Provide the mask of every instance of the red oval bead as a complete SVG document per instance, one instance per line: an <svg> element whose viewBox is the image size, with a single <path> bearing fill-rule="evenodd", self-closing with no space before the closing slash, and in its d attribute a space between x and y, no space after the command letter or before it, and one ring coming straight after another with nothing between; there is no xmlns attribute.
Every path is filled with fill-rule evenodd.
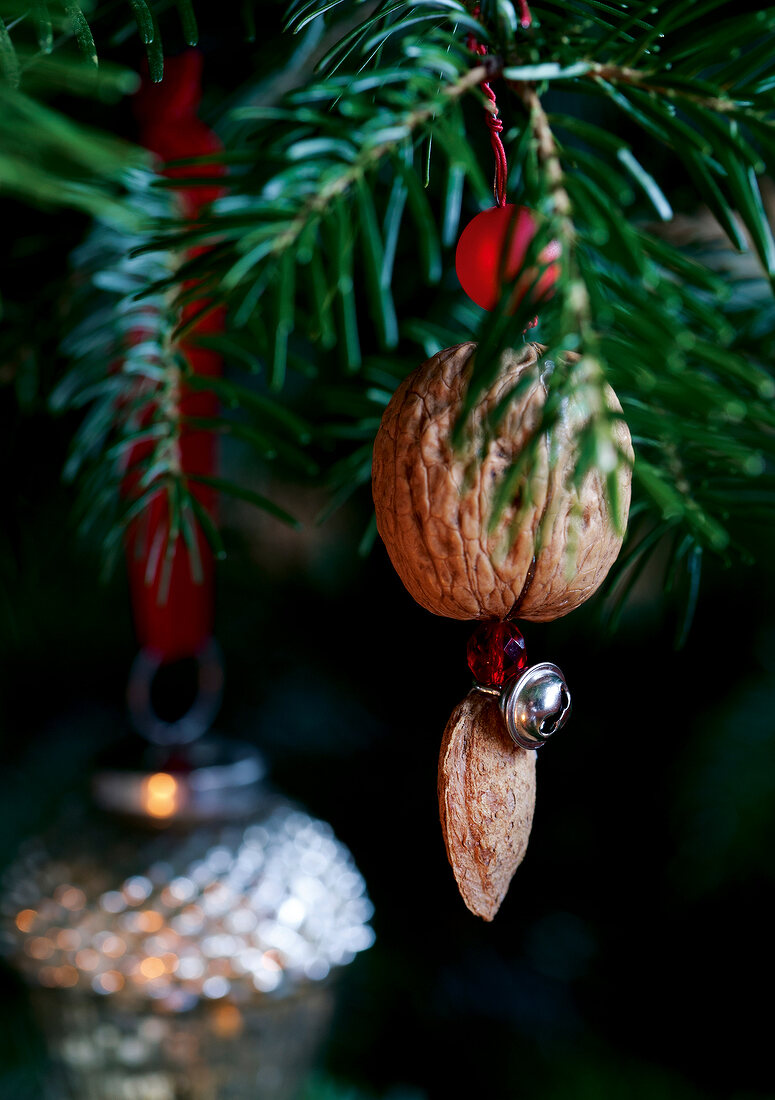
<svg viewBox="0 0 775 1100"><path fill-rule="evenodd" d="M525 668L527 660L524 636L515 625L509 622L484 622L477 627L468 641L467 652L468 665L476 681L484 686L501 687Z"/></svg>
<svg viewBox="0 0 775 1100"><path fill-rule="evenodd" d="M503 287L510 288L513 296L512 311L516 307L538 274L537 270L523 271L524 262L531 242L536 232L536 219L527 207L508 204L483 211L474 217L464 229L458 242L455 261L458 278L465 293L481 308L492 310L497 306ZM536 304L548 296L559 275L559 264L552 262L558 259L560 251L558 242L552 241L541 252L539 263L548 265L537 280L531 298Z"/></svg>

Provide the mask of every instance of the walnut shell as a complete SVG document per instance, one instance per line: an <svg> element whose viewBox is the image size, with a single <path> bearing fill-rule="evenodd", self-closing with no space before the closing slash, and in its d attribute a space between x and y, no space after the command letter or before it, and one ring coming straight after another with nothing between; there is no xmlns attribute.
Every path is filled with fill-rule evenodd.
<svg viewBox="0 0 775 1100"><path fill-rule="evenodd" d="M496 699L473 690L454 710L445 729L439 760L438 787L440 816L448 857L462 897L468 909L489 922L495 916L508 889L511 880L526 851L534 812L536 753L516 746L508 735Z"/></svg>
<svg viewBox="0 0 775 1100"><path fill-rule="evenodd" d="M574 436L580 422L580 409L570 400L538 445L536 461L492 531L488 527L495 491L503 475L538 429L547 392L536 367L543 349L534 343L505 353L498 378L472 411L468 440L457 453L449 441L463 400L476 344L468 342L441 351L422 364L398 388L385 411L374 445L373 488L377 526L396 571L415 600L433 613L457 619L504 619L511 616L536 621L553 620L573 610L597 590L618 554L622 541L609 510L602 476L596 469L587 473L580 490L569 483L575 460ZM525 382L511 400L494 437L486 437L486 416L520 380ZM631 466L620 462L618 474L622 531L629 511ZM615 422L619 448L632 459L629 431L623 420ZM622 411L613 390L606 387L609 408Z"/></svg>

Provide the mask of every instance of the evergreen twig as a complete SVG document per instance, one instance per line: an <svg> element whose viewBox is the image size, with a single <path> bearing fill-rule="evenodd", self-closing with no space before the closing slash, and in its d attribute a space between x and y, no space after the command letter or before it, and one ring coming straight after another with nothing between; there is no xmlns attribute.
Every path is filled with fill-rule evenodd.
<svg viewBox="0 0 775 1100"><path fill-rule="evenodd" d="M539 267L540 248L554 236L562 242L561 272L553 298L541 303L541 338L556 361L569 349L582 354L552 374L545 427L569 393L584 400L590 415L579 441L578 477L594 464L611 471L613 424L605 399L605 382L615 386L636 443L635 485L643 521L667 532L696 584L700 546L726 553L735 518L775 502L774 322L775 244L758 181L775 173L775 59L765 42L775 27L775 8L727 15L714 0L700 6L681 0L659 7L605 0L542 0L534 5L535 25L525 33L510 0L483 0L478 19L458 0L395 0L347 6L311 0L291 8L289 27L303 42L287 66L245 89L223 125L230 144L222 160L232 167L228 194L191 226L160 210L146 223L136 258L209 245L207 253L149 275L132 293L162 295L183 280L186 295L229 304L232 328L225 339L243 365L258 371L271 414L256 407L256 387L224 378L221 393L237 409L229 435L249 434L256 452L301 468L309 439L278 419L292 382L308 403L316 443L330 449L339 496L368 481L370 440L392 389L417 353L474 336L480 343L469 405L497 368L501 349L523 339L530 297L513 317L503 309L485 317L459 295L447 273L461 213L490 202L476 136L484 103L477 85L498 75L501 116L507 120L513 201L533 207L540 224L525 265ZM64 201L83 210L93 199L76 182L87 167L113 186L127 162L123 152L49 112L26 91L44 64L21 53L21 88L1 87L0 114L0 183L46 202ZM670 245L645 223L655 213L669 224L677 192L669 181L678 169L730 241L723 263L750 247L761 265L738 279ZM84 468L129 440L115 437L111 386L82 362L65 386L88 411L74 449ZM11 0L0 0L6 31L0 50L11 79L15 51L29 23L14 23ZM66 23L60 3L33 8L40 51ZM576 94L577 117L552 113L545 93L555 88ZM160 47L141 0L130 5L147 46ZM486 65L475 64L462 41L467 31L489 45ZM120 194L101 184L102 214L131 210ZM628 126L628 142L602 116L612 107ZM192 8L183 0L177 5L192 37ZM642 154L656 145L663 162L651 167ZM46 154L28 157L23 141L37 128L29 146ZM733 30L746 48L729 53Z"/></svg>

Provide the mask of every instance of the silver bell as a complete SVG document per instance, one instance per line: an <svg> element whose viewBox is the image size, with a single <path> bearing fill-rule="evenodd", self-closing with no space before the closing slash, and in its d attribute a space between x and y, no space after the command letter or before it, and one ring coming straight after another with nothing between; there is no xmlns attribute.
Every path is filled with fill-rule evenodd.
<svg viewBox="0 0 775 1100"><path fill-rule="evenodd" d="M506 687L500 697L500 705L510 736L517 745L526 749L536 749L546 742L552 734L566 723L571 711L571 697L562 671L554 663L544 662L530 667L523 672L521 676Z"/></svg>

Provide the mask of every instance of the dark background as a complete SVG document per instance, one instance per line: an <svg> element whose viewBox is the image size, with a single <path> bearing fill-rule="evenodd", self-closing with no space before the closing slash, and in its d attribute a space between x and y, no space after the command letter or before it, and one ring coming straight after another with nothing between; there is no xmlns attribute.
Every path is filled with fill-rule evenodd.
<svg viewBox="0 0 775 1100"><path fill-rule="evenodd" d="M562 1097L761 1097L773 1095L768 1004L772 967L775 740L773 736L773 611L767 563L707 574L695 622L683 652L671 648L675 617L655 561L616 637L605 636L594 604L555 624L526 626L530 659L555 659L566 672L575 699L572 721L539 758L537 810L528 854L493 925L469 915L457 894L441 840L435 796L437 752L447 715L469 687L464 652L469 626L434 618L414 605L392 572L380 546L365 564L354 554L365 502L326 526L288 535L268 519L256 530L229 531L231 557L220 573L219 630L227 664L227 691L217 729L257 743L269 759L275 784L332 824L354 853L375 905L376 946L351 967L325 1061L331 1075L378 1092L403 1081L419 1087L433 1100L451 1095ZM20 836L50 821L64 792L84 786L91 757L127 734L121 699L134 646L123 578L98 588L89 560L68 538L69 493L56 487L58 433L43 419L26 424L25 434L49 475L31 476L16 584L4 594L17 621L2 662L3 749L2 840L6 859ZM4 1071L39 1057L33 1025L18 1017L24 998L14 976L2 973Z"/></svg>
<svg viewBox="0 0 775 1100"><path fill-rule="evenodd" d="M269 490L308 521L298 535L238 508L224 511L229 560L219 569L218 635L226 657L227 689L217 730L256 743L267 756L275 784L332 824L364 873L375 908L376 945L350 968L324 1064L330 1076L379 1095L404 1082L434 1100L462 1095L567 1100L638 1098L761 1100L775 1095L771 1058L772 937L775 864L775 629L770 536L741 531L752 554L730 566L707 563L694 624L681 652L672 645L681 615L681 593L666 594L666 568L659 551L637 587L615 636L603 628L604 597L554 624L525 627L530 660L555 660L567 674L574 702L572 721L539 758L538 799L529 851L495 923L487 926L464 909L446 860L436 808L436 757L446 718L470 686L464 655L469 626L429 616L404 592L379 544L365 562L355 552L370 513L365 496L319 528L312 518L323 500L319 491L270 481ZM95 549L78 544L72 526L74 493L59 480L74 422L52 420L45 411L46 387L58 368L56 346L68 250L81 237L85 220L5 204L13 291L0 394L0 454L5 472L0 681L0 856L5 863L22 837L51 821L65 792L85 787L93 756L127 735L122 696L134 645L124 578L98 584ZM16 1098L13 1083L44 1057L17 978L0 971L0 1097ZM247 47L237 29L205 34L211 108L242 79L268 65L278 21L273 14L263 45ZM35 353L38 379L20 394L18 365ZM36 332L23 339L24 304L34 307ZM123 108L115 112L115 129L131 134L131 119ZM106 125L105 106L93 118Z"/></svg>

